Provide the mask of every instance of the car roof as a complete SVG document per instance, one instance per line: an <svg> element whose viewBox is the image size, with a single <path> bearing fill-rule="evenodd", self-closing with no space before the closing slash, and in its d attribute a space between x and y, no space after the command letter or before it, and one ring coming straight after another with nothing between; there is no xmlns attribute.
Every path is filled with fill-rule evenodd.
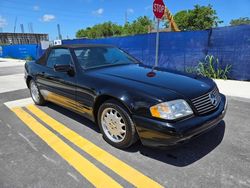
<svg viewBox="0 0 250 188"><path fill-rule="evenodd" d="M114 47L113 45L105 44L62 44L64 45L60 45L52 46L51 49L62 48L72 48L72 49L84 47Z"/></svg>

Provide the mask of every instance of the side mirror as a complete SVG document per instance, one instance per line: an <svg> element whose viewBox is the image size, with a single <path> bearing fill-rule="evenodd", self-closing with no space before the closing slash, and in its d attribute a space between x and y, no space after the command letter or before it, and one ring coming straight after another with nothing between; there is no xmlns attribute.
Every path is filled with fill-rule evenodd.
<svg viewBox="0 0 250 188"><path fill-rule="evenodd" d="M65 65L67 64L63 65L56 64L55 66L54 64L54 70L57 72L63 72L67 73L71 76L74 75L74 70L72 66L70 65Z"/></svg>

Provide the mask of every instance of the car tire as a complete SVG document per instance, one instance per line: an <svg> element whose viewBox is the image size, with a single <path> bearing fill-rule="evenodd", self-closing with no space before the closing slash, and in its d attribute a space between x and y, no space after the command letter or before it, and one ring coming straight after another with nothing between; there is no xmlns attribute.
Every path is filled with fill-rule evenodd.
<svg viewBox="0 0 250 188"><path fill-rule="evenodd" d="M98 124L102 133L104 140L113 146L120 149L124 149L129 147L133 144L138 140L138 137L135 126L127 109L121 104L118 101L114 100L109 100L107 101L101 105L98 111ZM117 132L122 132L121 135L117 136ZM123 131L125 131L124 135ZM114 134L114 136L111 135Z"/></svg>
<svg viewBox="0 0 250 188"><path fill-rule="evenodd" d="M44 105L46 102L42 95L41 94L39 89L36 83L32 78L29 83L29 85L30 93L31 97L35 104L40 105Z"/></svg>

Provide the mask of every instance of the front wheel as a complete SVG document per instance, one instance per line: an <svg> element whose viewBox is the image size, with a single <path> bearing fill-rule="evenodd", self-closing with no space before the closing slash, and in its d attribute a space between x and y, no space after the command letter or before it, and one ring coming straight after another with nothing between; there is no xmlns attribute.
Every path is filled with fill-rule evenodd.
<svg viewBox="0 0 250 188"><path fill-rule="evenodd" d="M45 101L39 90L39 88L37 86L36 82L32 79L30 82L30 88L29 86L30 90L30 93L33 100L35 104L40 105L44 105L45 103Z"/></svg>
<svg viewBox="0 0 250 188"><path fill-rule="evenodd" d="M98 113L98 123L101 131L105 140L110 144L118 148L122 149L127 148L137 141L138 139L137 132L136 134L135 126L127 110L118 102L114 100L109 100L100 106Z"/></svg>

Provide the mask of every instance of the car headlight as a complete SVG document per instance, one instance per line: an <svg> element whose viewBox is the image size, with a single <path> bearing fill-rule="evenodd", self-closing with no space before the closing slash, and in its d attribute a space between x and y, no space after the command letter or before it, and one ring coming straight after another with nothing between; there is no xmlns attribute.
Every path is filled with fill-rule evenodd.
<svg viewBox="0 0 250 188"><path fill-rule="evenodd" d="M177 100L170 101L168 102L164 102L151 107L150 110L152 116L155 117L164 119L169 120L173 120L193 114L193 112L192 110L185 100L179 99Z"/></svg>

